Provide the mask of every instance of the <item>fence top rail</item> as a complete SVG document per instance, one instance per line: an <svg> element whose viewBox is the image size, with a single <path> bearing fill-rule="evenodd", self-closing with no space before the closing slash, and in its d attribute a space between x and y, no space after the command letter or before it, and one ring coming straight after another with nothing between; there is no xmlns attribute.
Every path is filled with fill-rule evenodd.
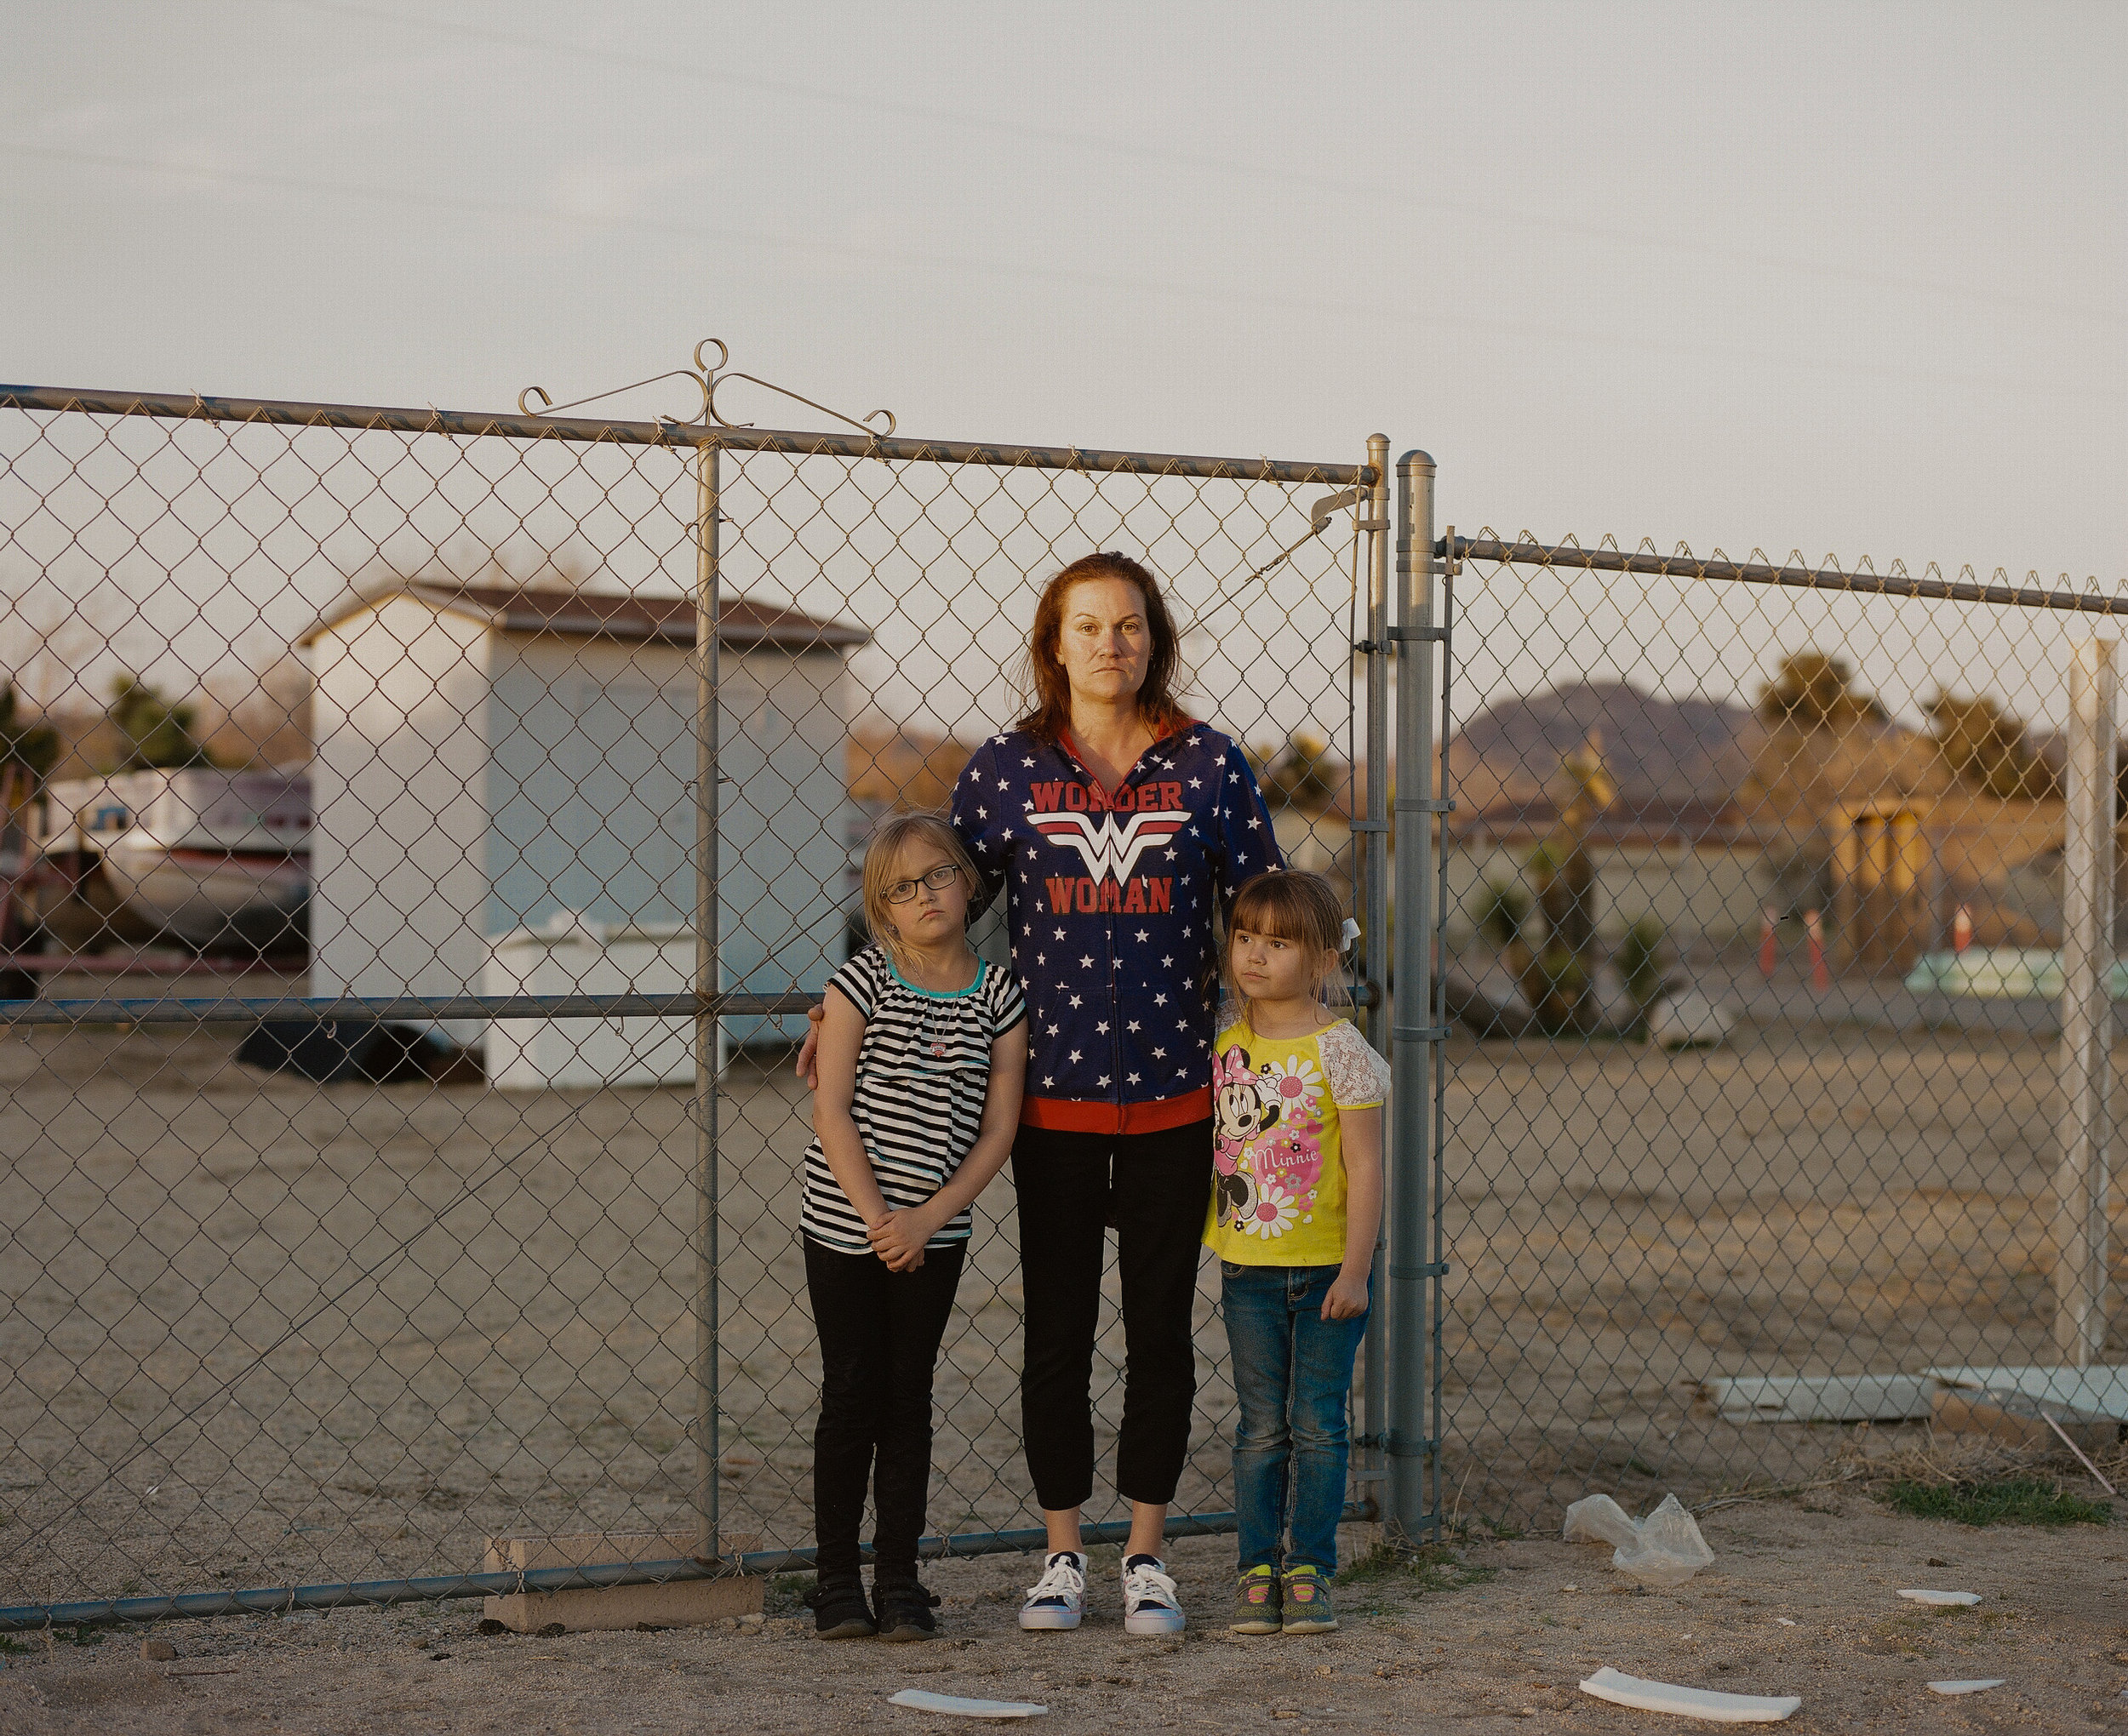
<svg viewBox="0 0 2128 1736"><path fill-rule="evenodd" d="M0 384L0 408L179 420L615 444L985 465L994 467L1285 483L1372 485L1377 479L1372 467L1359 465L929 440L909 437L707 426L666 420L622 421L504 414L349 405Z"/></svg>
<svg viewBox="0 0 2128 1736"><path fill-rule="evenodd" d="M1762 557L1738 562L1719 554L1704 559L1682 549L1669 556L1648 549L1628 551L1612 547L1541 544L1527 538L1507 541L1491 536L1445 538L1436 542L1434 554L1458 562L1473 559L1498 563L1748 583L1867 594L1950 600L2128 616L2128 596L2009 583L1999 568L1993 583L1966 577L1914 576L1897 566L1885 574L1809 566L1799 555L1779 565Z"/></svg>

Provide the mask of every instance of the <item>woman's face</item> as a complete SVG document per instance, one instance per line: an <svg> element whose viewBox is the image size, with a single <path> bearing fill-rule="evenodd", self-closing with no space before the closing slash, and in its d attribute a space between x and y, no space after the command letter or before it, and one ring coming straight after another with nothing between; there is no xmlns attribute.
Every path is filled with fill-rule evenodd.
<svg viewBox="0 0 2128 1736"><path fill-rule="evenodd" d="M1073 697L1111 703L1136 694L1145 682L1152 652L1152 635L1142 597L1137 586L1122 579L1103 577L1080 580L1071 586L1065 597L1057 651Z"/></svg>

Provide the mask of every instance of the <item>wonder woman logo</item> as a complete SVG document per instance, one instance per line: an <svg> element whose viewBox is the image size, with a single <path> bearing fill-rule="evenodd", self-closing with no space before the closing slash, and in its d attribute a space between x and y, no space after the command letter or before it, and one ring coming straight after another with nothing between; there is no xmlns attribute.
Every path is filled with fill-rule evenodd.
<svg viewBox="0 0 2128 1736"><path fill-rule="evenodd" d="M1145 850L1169 842L1193 818L1187 811L1155 811L1134 814L1124 822L1112 815L1096 816L1078 812L1064 812L1027 816L1036 829L1052 842L1075 849L1096 882L1109 878L1120 882L1129 877Z"/></svg>

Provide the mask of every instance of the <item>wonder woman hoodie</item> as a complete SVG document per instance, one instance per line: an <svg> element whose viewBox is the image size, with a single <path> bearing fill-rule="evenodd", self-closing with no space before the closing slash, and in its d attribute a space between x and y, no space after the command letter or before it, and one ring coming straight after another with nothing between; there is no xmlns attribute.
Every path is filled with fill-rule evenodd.
<svg viewBox="0 0 2128 1736"><path fill-rule="evenodd" d="M1138 1133L1181 1126L1210 1116L1211 1043L1218 994L1213 899L1224 917L1238 887L1252 875L1282 865L1268 813L1244 757L1230 738L1204 724L1191 723L1153 745L1113 791L1083 766L1068 737L1053 747L1020 730L992 737L972 757L955 786L951 818L985 879L984 904L1004 891L1013 963L1027 992L1031 1059L1021 1119L1026 1126L1090 1132Z"/></svg>

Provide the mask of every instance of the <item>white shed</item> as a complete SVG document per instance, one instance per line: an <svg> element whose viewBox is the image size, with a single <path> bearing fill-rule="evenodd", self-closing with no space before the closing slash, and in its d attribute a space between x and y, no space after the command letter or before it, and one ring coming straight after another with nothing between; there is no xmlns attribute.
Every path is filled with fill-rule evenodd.
<svg viewBox="0 0 2128 1736"><path fill-rule="evenodd" d="M558 991L551 967L530 981L515 962L535 937L604 937L621 957L643 957L642 941L678 968L635 971L637 992L672 992L692 984L696 694L694 600L449 585L415 580L353 599L302 638L313 677L312 992L328 996ZM870 636L850 626L728 597L721 606L719 896L725 987L758 993L819 988L841 959L848 879L845 658ZM545 1071L556 1084L690 1076L685 1046L650 1041L618 1072L610 1059ZM522 1061L536 1025L499 1024L489 1047ZM726 1036L743 1042L792 1021L728 1020ZM466 1044L490 1036L478 1024L453 1023L446 1034ZM589 993L615 988L605 969Z"/></svg>

